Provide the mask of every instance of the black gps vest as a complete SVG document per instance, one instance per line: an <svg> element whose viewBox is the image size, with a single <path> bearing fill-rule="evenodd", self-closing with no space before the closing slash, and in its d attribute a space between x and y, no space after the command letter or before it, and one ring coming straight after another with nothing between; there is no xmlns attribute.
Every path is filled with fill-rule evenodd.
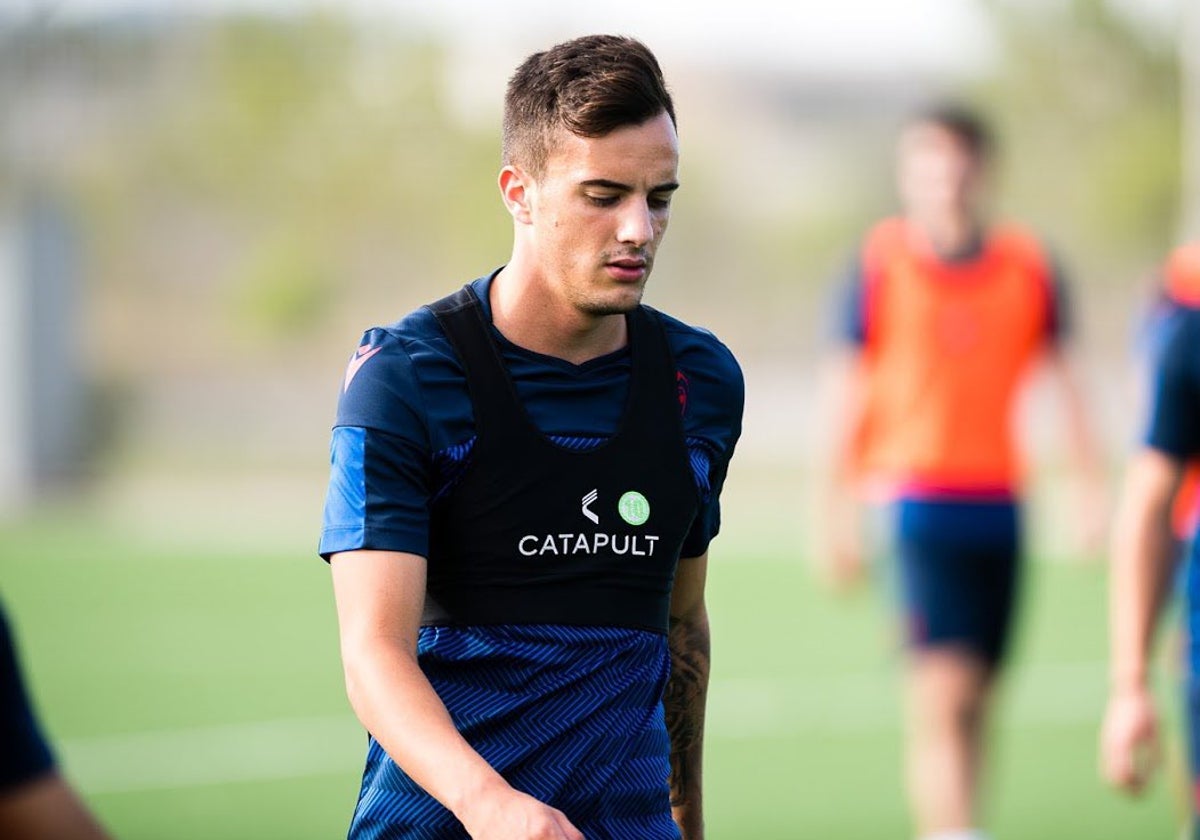
<svg viewBox="0 0 1200 840"><path fill-rule="evenodd" d="M520 403L478 298L469 286L430 306L462 362L473 407L476 437L466 470L454 488L432 506L424 625L550 624L616 626L667 632L670 595L680 550L699 508L699 496L685 444L673 357L657 313L643 306L626 315L631 356L631 375L627 405L615 436L596 447L578 452L556 445L539 430Z"/></svg>

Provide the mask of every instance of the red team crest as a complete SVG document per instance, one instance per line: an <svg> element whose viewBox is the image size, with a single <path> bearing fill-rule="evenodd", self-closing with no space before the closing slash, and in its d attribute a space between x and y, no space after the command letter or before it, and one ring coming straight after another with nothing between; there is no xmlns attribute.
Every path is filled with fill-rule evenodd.
<svg viewBox="0 0 1200 840"><path fill-rule="evenodd" d="M686 376L681 372L677 370L676 375L677 396L680 408L680 412L681 416L685 415L687 406L688 396L689 382Z"/></svg>

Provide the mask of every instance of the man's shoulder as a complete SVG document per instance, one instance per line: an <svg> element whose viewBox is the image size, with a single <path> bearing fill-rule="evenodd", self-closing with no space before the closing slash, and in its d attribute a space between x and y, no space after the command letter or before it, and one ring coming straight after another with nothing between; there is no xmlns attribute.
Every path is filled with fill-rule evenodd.
<svg viewBox="0 0 1200 840"><path fill-rule="evenodd" d="M889 262L897 256L907 251L909 239L908 224L902 216L889 216L878 220L869 226L861 238L856 258L865 266L873 269Z"/></svg>
<svg viewBox="0 0 1200 840"><path fill-rule="evenodd" d="M449 344L433 313L422 306L391 324L371 327L365 330L349 363L344 390L349 391L351 384L369 369L375 376L362 376L364 380L378 380L389 375L409 376L412 367L431 354L435 356L443 355Z"/></svg>
<svg viewBox="0 0 1200 840"><path fill-rule="evenodd" d="M692 325L659 310L655 310L658 315L666 333L669 345L677 360L682 363L681 355L685 357L693 364L711 366L723 372L741 377L740 367L732 351L710 330L703 327Z"/></svg>
<svg viewBox="0 0 1200 840"><path fill-rule="evenodd" d="M417 307L398 320L389 324L371 327L364 334L360 346L378 347L382 356L421 368L431 363L437 365L450 361L457 364L457 358L451 343L429 303Z"/></svg>
<svg viewBox="0 0 1200 840"><path fill-rule="evenodd" d="M1200 363L1200 308L1191 306L1173 305L1163 320L1162 328L1168 352L1177 358Z"/></svg>
<svg viewBox="0 0 1200 840"><path fill-rule="evenodd" d="M1055 257L1044 236L1026 223L1012 219L1004 219L993 224L988 231L988 244L991 251L1045 273L1048 275L1055 272Z"/></svg>
<svg viewBox="0 0 1200 840"><path fill-rule="evenodd" d="M429 305L422 305L409 312L398 320L389 324L372 328L384 339L402 345L414 343L444 341L445 336L437 319Z"/></svg>
<svg viewBox="0 0 1200 840"><path fill-rule="evenodd" d="M431 361L440 361L447 358L456 359L451 343L433 310L439 299L420 306L391 324L372 328L367 334L382 343L406 352L416 364ZM480 295L481 289L486 290L486 278L480 278L469 284L476 296Z"/></svg>
<svg viewBox="0 0 1200 840"><path fill-rule="evenodd" d="M397 419L409 415L424 417L427 398L424 392L429 386L458 381L462 378L461 366L448 340L431 310L423 305L391 324L367 328L352 354L343 377L337 425L365 426L388 431L396 431ZM411 423L400 422L407 429Z"/></svg>
<svg viewBox="0 0 1200 840"><path fill-rule="evenodd" d="M1200 308L1171 305L1154 325L1154 349L1152 357L1152 368L1157 379L1187 388L1190 393L1200 393Z"/></svg>
<svg viewBox="0 0 1200 840"><path fill-rule="evenodd" d="M694 392L696 387L703 389L706 402L715 403L725 412L740 416L744 399L744 378L740 365L731 350L711 331L705 328L689 324L655 309L663 326L679 373L687 380L680 387L690 387Z"/></svg>

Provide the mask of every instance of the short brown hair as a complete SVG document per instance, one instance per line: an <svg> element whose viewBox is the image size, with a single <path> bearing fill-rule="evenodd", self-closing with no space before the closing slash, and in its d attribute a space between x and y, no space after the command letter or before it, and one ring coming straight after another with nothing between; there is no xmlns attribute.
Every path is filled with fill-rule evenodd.
<svg viewBox="0 0 1200 840"><path fill-rule="evenodd" d="M561 43L546 51L533 54L520 65L510 79L505 96L503 124L503 164L521 164L536 176L544 170L554 132L562 128L580 137L601 137L622 126L642 124L665 111L675 123L674 107L657 60L644 44L628 36L592 35Z"/></svg>
<svg viewBox="0 0 1200 840"><path fill-rule="evenodd" d="M919 109L908 120L908 125L931 125L936 126L954 135L968 152L976 161L985 162L992 158L995 147L995 138L993 130L981 113L965 103L950 100L930 103Z"/></svg>

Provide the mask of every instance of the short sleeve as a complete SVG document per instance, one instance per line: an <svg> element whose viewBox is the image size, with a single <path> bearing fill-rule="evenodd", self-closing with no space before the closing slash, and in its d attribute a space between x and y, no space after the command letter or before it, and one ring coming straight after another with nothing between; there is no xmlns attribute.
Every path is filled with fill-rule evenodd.
<svg viewBox="0 0 1200 840"><path fill-rule="evenodd" d="M676 338L674 350L685 390L681 397L683 403L685 434L691 464L701 496L701 504L696 518L682 545L681 557L693 557L703 554L720 531L721 519L720 499L732 457L741 434L745 387L743 374L733 354L711 334L694 329L689 335Z"/></svg>
<svg viewBox="0 0 1200 840"><path fill-rule="evenodd" d="M420 384L402 339L386 330L369 330L351 358L344 379L330 446L331 471L325 502L319 553L327 560L332 553L362 549L399 551L427 556L432 463Z"/></svg>
<svg viewBox="0 0 1200 840"><path fill-rule="evenodd" d="M681 557L696 557L706 553L711 542L720 533L721 519L720 496L724 486L732 453L732 449L708 460L708 491L704 496L696 518L681 547ZM694 449L691 457L696 458Z"/></svg>
<svg viewBox="0 0 1200 840"><path fill-rule="evenodd" d="M1200 313L1193 311L1180 314L1177 320L1167 326L1164 340L1153 377L1151 410L1144 441L1146 445L1181 460L1186 460L1200 454Z"/></svg>
<svg viewBox="0 0 1200 840"><path fill-rule="evenodd" d="M1071 339L1073 327L1072 301L1069 282L1063 269L1061 261L1052 253L1048 258L1049 274L1047 281L1049 299L1046 326L1046 341L1052 345L1059 345Z"/></svg>
<svg viewBox="0 0 1200 840"><path fill-rule="evenodd" d="M24 687L14 644L4 613L0 608L0 746L0 794L48 773L54 766L53 756L41 732Z"/></svg>
<svg viewBox="0 0 1200 840"><path fill-rule="evenodd" d="M848 262L836 280L829 310L827 329L833 343L861 347L866 343L867 335L866 300L866 284L864 264L861 253L856 253Z"/></svg>

